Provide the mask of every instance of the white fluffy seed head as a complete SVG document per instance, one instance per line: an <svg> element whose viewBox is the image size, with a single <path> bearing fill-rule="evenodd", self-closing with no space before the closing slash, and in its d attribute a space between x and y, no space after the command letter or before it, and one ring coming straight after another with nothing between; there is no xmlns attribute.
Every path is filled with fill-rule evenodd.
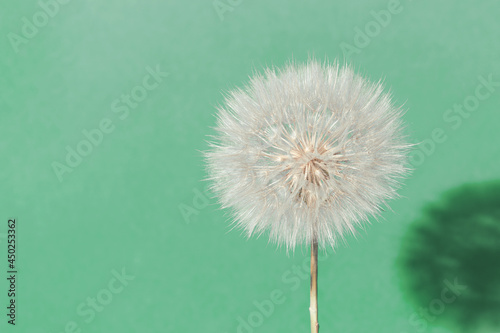
<svg viewBox="0 0 500 333"><path fill-rule="evenodd" d="M395 197L400 178L407 174L406 157L410 146L406 141L401 120L402 109L393 105L380 83L374 84L355 74L351 68L319 63L313 60L304 65L290 64L283 69L267 69L264 75L255 75L245 88L232 91L226 98L226 104L219 108L216 133L205 155L213 191L218 195L222 207L230 208L236 225L241 227L250 235L269 231L271 239L291 250L298 244L316 240L321 247L332 246L347 233L355 233L355 227L378 213L387 200Z"/></svg>

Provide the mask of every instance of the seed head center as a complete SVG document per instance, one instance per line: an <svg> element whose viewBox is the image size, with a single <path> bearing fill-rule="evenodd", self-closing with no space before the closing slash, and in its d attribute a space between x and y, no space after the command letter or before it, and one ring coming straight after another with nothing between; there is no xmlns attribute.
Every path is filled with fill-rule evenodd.
<svg viewBox="0 0 500 333"><path fill-rule="evenodd" d="M327 165L321 155L327 150L322 145L319 150L307 145L305 146L298 145L300 146L291 150L290 154L297 164L295 173L290 184L292 189L298 189L296 200L304 202L307 206L312 207L318 203L318 191L322 185L330 178Z"/></svg>
<svg viewBox="0 0 500 333"><path fill-rule="evenodd" d="M308 182L318 186L323 182L329 179L329 174L325 162L317 158L313 158L301 167L306 179Z"/></svg>

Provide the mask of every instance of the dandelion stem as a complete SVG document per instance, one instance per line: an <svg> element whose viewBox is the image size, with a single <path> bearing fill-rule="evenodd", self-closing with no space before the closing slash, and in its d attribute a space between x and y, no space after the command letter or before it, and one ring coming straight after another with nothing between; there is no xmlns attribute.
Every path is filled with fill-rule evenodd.
<svg viewBox="0 0 500 333"><path fill-rule="evenodd" d="M310 309L311 327L311 333L319 333L318 312L317 289L318 260L318 244L315 238L311 243L311 269L310 292L310 306L309 311Z"/></svg>

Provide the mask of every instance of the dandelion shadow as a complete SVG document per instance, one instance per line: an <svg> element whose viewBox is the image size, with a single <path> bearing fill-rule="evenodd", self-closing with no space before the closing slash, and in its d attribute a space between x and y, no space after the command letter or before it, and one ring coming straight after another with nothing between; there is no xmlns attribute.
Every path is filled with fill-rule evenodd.
<svg viewBox="0 0 500 333"><path fill-rule="evenodd" d="M409 321L420 332L427 331L427 327L438 325L451 327L458 332L497 332L500 328L500 180L486 183L464 185L446 193L441 200L426 207L422 218L413 223L403 241L397 264L400 272L402 290L415 305L415 312ZM450 286L456 283L467 286L452 294Z"/></svg>

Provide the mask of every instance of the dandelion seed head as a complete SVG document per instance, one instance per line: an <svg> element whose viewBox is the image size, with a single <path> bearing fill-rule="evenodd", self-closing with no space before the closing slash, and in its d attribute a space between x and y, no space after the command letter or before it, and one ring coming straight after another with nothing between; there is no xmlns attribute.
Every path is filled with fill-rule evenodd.
<svg viewBox="0 0 500 333"><path fill-rule="evenodd" d="M232 91L228 94L224 105L219 108L215 135L206 154L209 177L222 206L230 209L235 223L250 235L269 231L270 239L289 248L316 240L322 247L333 246L348 233L355 233L356 226L377 215L388 200L397 196L396 191L408 170L405 166L407 153L410 147L403 132L402 109L393 105L389 94L384 92L381 84L369 82L358 75L348 66L322 64L312 60L302 65L291 63L283 69L267 69L263 75L256 74L245 88Z"/></svg>

